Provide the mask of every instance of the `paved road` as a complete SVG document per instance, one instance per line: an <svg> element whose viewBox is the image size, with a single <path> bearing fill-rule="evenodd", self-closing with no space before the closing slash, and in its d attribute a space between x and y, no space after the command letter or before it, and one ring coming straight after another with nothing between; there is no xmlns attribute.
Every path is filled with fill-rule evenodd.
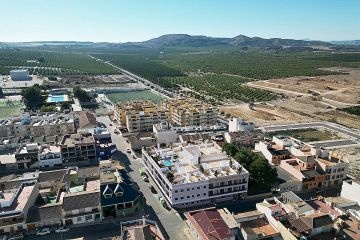
<svg viewBox="0 0 360 240"><path fill-rule="evenodd" d="M54 232L49 235L43 236L38 236L34 235L28 236L24 239L45 240L50 240L48 239L55 240L71 239L88 240L95 240L105 238L109 238L121 235L120 234L120 222L115 222L111 223L107 222L108 223L97 224L95 225L72 228L69 232L63 233L54 233Z"/></svg>
<svg viewBox="0 0 360 240"><path fill-rule="evenodd" d="M310 142L308 143L315 147L333 148L338 148L342 147L358 145L358 142L357 142L353 140L335 140L331 141L324 141L314 142Z"/></svg>
<svg viewBox="0 0 360 240"><path fill-rule="evenodd" d="M114 153L113 159L119 160L126 168L128 172L130 177L136 182L140 190L144 195L146 199L146 203L144 207L145 213L149 219L157 221L159 225L163 228L162 230L166 229L167 234L170 239L179 240L186 239L184 232L186 225L185 223L178 214L176 214L174 210L170 211L166 210L159 202L156 195L152 194L149 188L150 185L157 186L153 183L146 183L143 181L139 172L139 169L143 167L143 164L141 163L141 159L135 159L129 154L125 154L126 147L129 147L123 138L119 135L113 133L113 127L109 126L110 122L109 118L107 116L97 117L98 121L103 123L108 126L112 135L112 140L116 144L119 151L115 154Z"/></svg>

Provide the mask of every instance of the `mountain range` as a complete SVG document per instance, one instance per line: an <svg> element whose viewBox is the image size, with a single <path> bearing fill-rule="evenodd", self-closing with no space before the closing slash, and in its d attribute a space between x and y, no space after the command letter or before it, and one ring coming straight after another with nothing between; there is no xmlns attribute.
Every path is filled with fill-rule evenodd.
<svg viewBox="0 0 360 240"><path fill-rule="evenodd" d="M249 37L242 34L232 38L223 38L203 36L199 35L177 34L168 34L142 42L113 43L107 42L95 42L85 41L81 42L73 41L42 41L26 42L4 43L0 42L0 46L15 46L24 47L28 46L32 47L37 46L57 46L57 45L85 47L125 47L132 46L156 48L181 46L182 47L198 47L221 46L248 47L272 48L273 47L299 47L322 46L345 45L360 45L360 40L346 41L335 41L331 42L308 40L298 40L292 39L272 38L268 39L257 37Z"/></svg>

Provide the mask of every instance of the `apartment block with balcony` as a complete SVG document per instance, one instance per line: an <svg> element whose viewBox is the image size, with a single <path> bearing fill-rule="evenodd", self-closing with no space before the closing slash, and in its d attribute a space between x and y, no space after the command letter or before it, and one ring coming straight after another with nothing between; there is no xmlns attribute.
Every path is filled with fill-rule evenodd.
<svg viewBox="0 0 360 240"><path fill-rule="evenodd" d="M11 118L4 120L0 120L0 137L19 137L30 136L35 137L55 135L62 135L66 134L75 133L74 118L72 114L54 113L43 113L31 115L27 113L20 116Z"/></svg>
<svg viewBox="0 0 360 240"><path fill-rule="evenodd" d="M318 168L322 169L325 173L326 174L324 183L323 184L324 187L328 187L341 186L344 180L346 179L349 167L349 163L339 155L338 155L334 153L331 153L323 158L319 156L316 160L316 164Z"/></svg>
<svg viewBox="0 0 360 240"><path fill-rule="evenodd" d="M61 141L60 146L62 156L64 165L87 165L92 163L96 163L97 159L96 158L96 147L95 140L92 134L88 133L79 133L77 134L65 135Z"/></svg>
<svg viewBox="0 0 360 240"><path fill-rule="evenodd" d="M35 202L39 192L37 186L36 181L25 181L27 182L22 182L19 186L9 190L2 190L0 193L0 210L1 208L0 217L0 233L14 233L14 232L26 230L27 228L25 221L27 217L28 212L31 206L33 206Z"/></svg>
<svg viewBox="0 0 360 240"><path fill-rule="evenodd" d="M202 205L224 201L235 200L241 198L247 194L249 174L247 170L234 160L221 151L221 148L217 146L215 142L208 142L195 145L190 145L175 144L168 148L149 148L147 149L143 148L142 152L144 164L149 174L160 189L162 194L171 205L176 208L184 208Z"/></svg>
<svg viewBox="0 0 360 240"><path fill-rule="evenodd" d="M167 111L170 123L174 124L174 125L183 127L188 126L204 126L215 125L217 122L217 112L216 108L209 104L201 102L196 100L188 99L181 99L169 100L167 99L163 101L161 106L164 111Z"/></svg>
<svg viewBox="0 0 360 240"><path fill-rule="evenodd" d="M159 106L155 103L151 101L142 101L138 102L132 101L134 102L120 103L115 105L114 117L119 123L127 128L129 132L150 131L153 129L153 125L167 120L167 116L165 111L161 110Z"/></svg>

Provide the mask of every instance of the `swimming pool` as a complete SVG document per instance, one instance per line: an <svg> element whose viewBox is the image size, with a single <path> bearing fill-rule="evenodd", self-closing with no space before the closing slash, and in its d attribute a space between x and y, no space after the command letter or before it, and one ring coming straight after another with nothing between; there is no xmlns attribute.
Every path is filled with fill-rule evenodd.
<svg viewBox="0 0 360 240"><path fill-rule="evenodd" d="M68 101L68 95L52 95L48 97L47 102L50 103L56 103Z"/></svg>
<svg viewBox="0 0 360 240"><path fill-rule="evenodd" d="M169 167L173 166L175 164L170 160L166 159L162 161L164 165L164 166Z"/></svg>

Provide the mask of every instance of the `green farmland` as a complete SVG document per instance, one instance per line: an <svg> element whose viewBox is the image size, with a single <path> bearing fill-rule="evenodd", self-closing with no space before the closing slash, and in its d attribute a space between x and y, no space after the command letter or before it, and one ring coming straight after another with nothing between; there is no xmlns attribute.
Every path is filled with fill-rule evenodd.
<svg viewBox="0 0 360 240"><path fill-rule="evenodd" d="M130 101L135 100L151 100L156 102L160 102L162 99L162 97L148 90L144 90L145 91L120 92L122 93L112 93L106 94L107 98L113 103Z"/></svg>

